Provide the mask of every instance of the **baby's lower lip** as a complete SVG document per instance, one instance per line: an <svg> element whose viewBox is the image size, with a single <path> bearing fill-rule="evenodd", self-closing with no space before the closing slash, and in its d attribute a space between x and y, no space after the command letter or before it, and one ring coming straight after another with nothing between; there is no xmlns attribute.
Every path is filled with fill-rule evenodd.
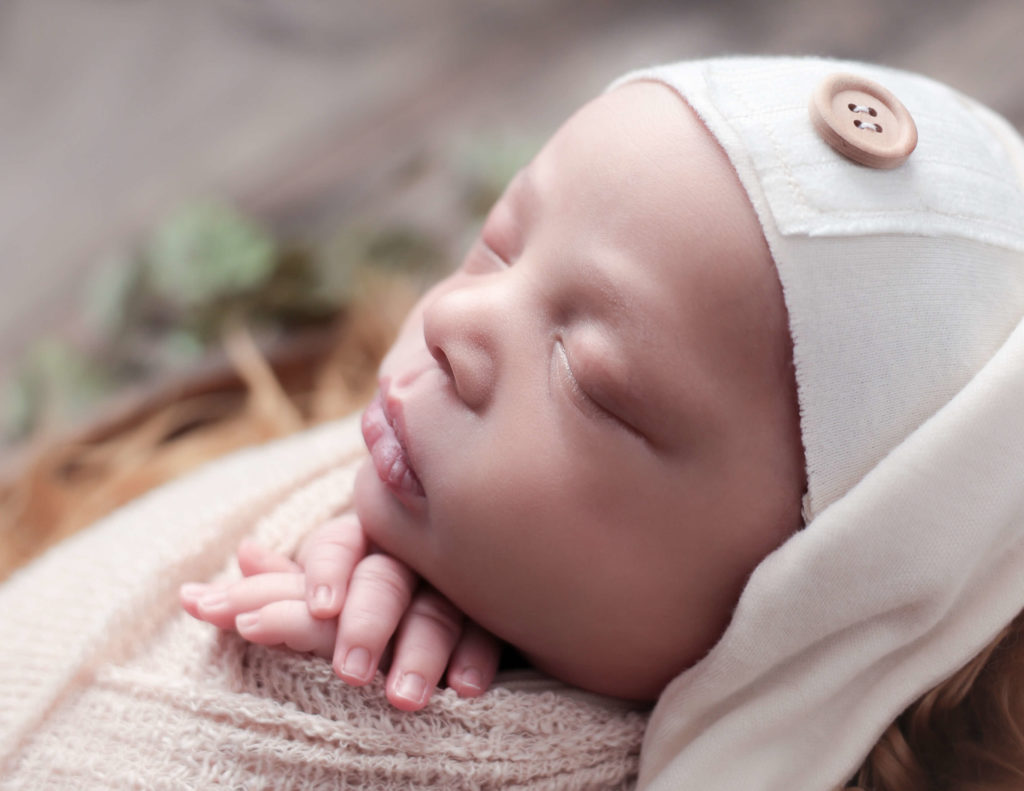
<svg viewBox="0 0 1024 791"><path fill-rule="evenodd" d="M363 436L378 476L384 483L397 492L408 496L421 497L425 495L422 485L411 465L408 455L393 421L387 413L384 394L379 392L363 413L361 424Z"/></svg>

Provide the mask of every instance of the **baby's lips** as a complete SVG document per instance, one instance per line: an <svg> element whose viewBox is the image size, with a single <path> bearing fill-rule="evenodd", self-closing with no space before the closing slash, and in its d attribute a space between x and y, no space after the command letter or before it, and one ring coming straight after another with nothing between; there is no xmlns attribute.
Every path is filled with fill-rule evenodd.
<svg viewBox="0 0 1024 791"><path fill-rule="evenodd" d="M379 390L374 398L363 412L361 420L361 428L365 444L372 451L373 445L377 443L387 429L387 422L383 410L383 393Z"/></svg>
<svg viewBox="0 0 1024 791"><path fill-rule="evenodd" d="M425 492L409 461L407 451L402 444L396 427L389 418L386 409L386 389L382 388L364 412L361 425L364 439L372 459L379 478L395 490L419 497L423 497Z"/></svg>

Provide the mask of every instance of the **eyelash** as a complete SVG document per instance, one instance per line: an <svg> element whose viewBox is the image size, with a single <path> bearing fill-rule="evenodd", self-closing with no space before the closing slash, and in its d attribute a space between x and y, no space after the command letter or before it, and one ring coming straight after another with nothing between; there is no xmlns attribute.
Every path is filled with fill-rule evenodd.
<svg viewBox="0 0 1024 791"><path fill-rule="evenodd" d="M612 421L631 434L643 440L643 435L634 427L595 399L580 385L572 370L565 348L561 341L557 341L556 347L563 368L568 377L570 396L576 406L589 416L601 420Z"/></svg>

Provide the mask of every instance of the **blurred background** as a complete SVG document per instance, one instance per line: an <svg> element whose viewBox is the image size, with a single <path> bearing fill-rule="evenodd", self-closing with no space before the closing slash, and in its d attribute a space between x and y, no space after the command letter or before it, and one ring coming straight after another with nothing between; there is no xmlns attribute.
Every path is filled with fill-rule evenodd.
<svg viewBox="0 0 1024 791"><path fill-rule="evenodd" d="M570 112L626 69L667 60L737 53L817 54L871 60L926 73L975 96L1024 128L1024 4L1019 0L695 0L691 2L584 0L379 0L0 0L0 478L0 545L28 544L16 532L58 537L140 491L214 454L347 412L367 396L372 370L398 318L420 288L458 262L464 245L506 180ZM137 479L144 461L211 426L219 438ZM129 486L123 474L103 497L95 492L127 468L137 476ZM245 412L248 429L226 432L227 422Z"/></svg>

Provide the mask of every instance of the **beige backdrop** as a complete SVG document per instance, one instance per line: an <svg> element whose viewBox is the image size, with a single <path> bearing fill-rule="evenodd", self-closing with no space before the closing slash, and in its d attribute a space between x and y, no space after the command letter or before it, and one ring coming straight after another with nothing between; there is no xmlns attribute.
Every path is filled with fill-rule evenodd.
<svg viewBox="0 0 1024 791"><path fill-rule="evenodd" d="M444 190L445 151L476 135L510 134L540 140L568 112L626 68L663 60L727 53L807 53L871 59L932 74L986 101L1024 127L1024 4L1019 0L825 0L649 2L543 0L331 0L131 0L0 0L0 381L17 351L42 330L69 325L71 304L91 269L136 238L167 210L195 195L226 195L281 229L316 234L357 213L400 212L443 229L453 221Z"/></svg>

